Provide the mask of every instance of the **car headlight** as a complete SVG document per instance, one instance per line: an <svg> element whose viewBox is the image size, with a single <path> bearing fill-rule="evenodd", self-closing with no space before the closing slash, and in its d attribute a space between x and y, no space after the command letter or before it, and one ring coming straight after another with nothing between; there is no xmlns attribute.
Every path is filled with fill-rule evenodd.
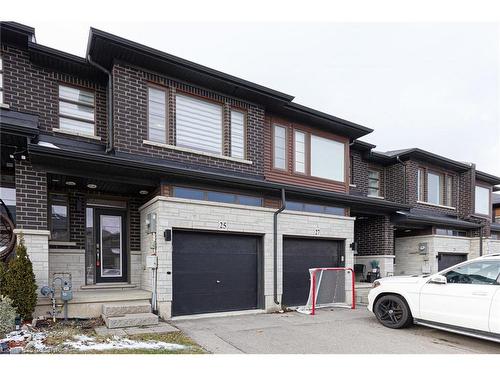
<svg viewBox="0 0 500 375"><path fill-rule="evenodd" d="M381 285L380 281L376 280L375 280L372 285L372 288L375 288Z"/></svg>

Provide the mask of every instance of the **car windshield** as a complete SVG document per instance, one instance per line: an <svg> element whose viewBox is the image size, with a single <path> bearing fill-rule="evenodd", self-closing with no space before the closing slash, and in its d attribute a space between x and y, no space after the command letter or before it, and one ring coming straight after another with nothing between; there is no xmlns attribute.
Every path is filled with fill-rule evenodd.
<svg viewBox="0 0 500 375"><path fill-rule="evenodd" d="M455 268L445 274L448 283L473 284L498 284L498 279L500 271L500 262L492 261L480 261L463 265Z"/></svg>

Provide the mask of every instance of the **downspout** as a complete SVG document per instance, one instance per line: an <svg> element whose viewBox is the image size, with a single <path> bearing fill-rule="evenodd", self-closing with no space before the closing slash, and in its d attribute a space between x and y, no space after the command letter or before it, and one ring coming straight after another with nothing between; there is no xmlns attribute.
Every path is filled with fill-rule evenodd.
<svg viewBox="0 0 500 375"><path fill-rule="evenodd" d="M397 162L403 165L404 169L403 183L404 189L404 202L406 205L407 201L407 167L405 163L401 161L400 157L398 155L396 158Z"/></svg>
<svg viewBox="0 0 500 375"><path fill-rule="evenodd" d="M276 305L280 305L280 301L278 299L278 291L277 293L278 285L278 277L277 273L278 269L277 263L278 257L278 216L286 207L285 190L283 187L281 190L281 206L278 210L274 212L274 217L273 250L273 273L274 301Z"/></svg>
<svg viewBox="0 0 500 375"><path fill-rule="evenodd" d="M90 64L106 74L108 76L107 95L107 125L108 131L107 138L107 144L105 152L110 153L114 152L113 121L113 88L112 73L108 70L99 64L95 62L91 59L90 55L88 55L87 60Z"/></svg>

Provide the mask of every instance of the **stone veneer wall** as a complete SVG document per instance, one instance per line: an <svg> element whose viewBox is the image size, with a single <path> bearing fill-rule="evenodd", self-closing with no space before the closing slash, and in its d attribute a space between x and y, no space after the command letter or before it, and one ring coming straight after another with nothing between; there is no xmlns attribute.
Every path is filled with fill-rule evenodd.
<svg viewBox="0 0 500 375"><path fill-rule="evenodd" d="M141 237L142 261L143 267L151 248L151 236L146 234L146 215L154 211L157 215L157 232L162 234L165 229L176 228L210 230L218 231L218 221L227 221L228 227L227 232L237 232L259 234L263 234L264 270L264 309L270 312L279 308L273 301L273 209L180 199L164 197L157 197L141 207ZM314 237L314 233L318 228L322 238L345 239L345 263L348 268L353 266L353 253L349 246L353 242L354 218L285 211L278 218L278 295L281 299L282 289L282 235L297 235ZM172 276L166 273L172 270L172 243L164 240L160 235L157 240L158 262L158 305L161 317L168 318L171 314L172 290ZM151 271L143 268L141 283L143 289L151 290Z"/></svg>
<svg viewBox="0 0 500 375"><path fill-rule="evenodd" d="M396 238L395 245L395 274L400 275L407 275L438 272L438 261L437 256L441 253L457 253L468 254L468 259L472 259L479 256L479 238L455 237L436 235L430 235L428 236L420 236ZM418 247L420 243L428 243L428 254L424 255L419 254ZM483 254L487 254L486 250L489 248L489 242L494 242L490 240L483 240Z"/></svg>

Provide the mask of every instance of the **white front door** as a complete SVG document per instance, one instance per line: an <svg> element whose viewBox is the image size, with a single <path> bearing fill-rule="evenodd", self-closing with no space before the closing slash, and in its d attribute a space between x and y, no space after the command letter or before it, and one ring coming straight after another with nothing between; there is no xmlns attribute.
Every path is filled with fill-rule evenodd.
<svg viewBox="0 0 500 375"><path fill-rule="evenodd" d="M500 271L500 262L484 260L458 266L443 274L447 279L447 284L435 284L429 282L422 287L420 295L420 319L445 324L489 332L489 317L493 296L500 288L497 281Z"/></svg>

